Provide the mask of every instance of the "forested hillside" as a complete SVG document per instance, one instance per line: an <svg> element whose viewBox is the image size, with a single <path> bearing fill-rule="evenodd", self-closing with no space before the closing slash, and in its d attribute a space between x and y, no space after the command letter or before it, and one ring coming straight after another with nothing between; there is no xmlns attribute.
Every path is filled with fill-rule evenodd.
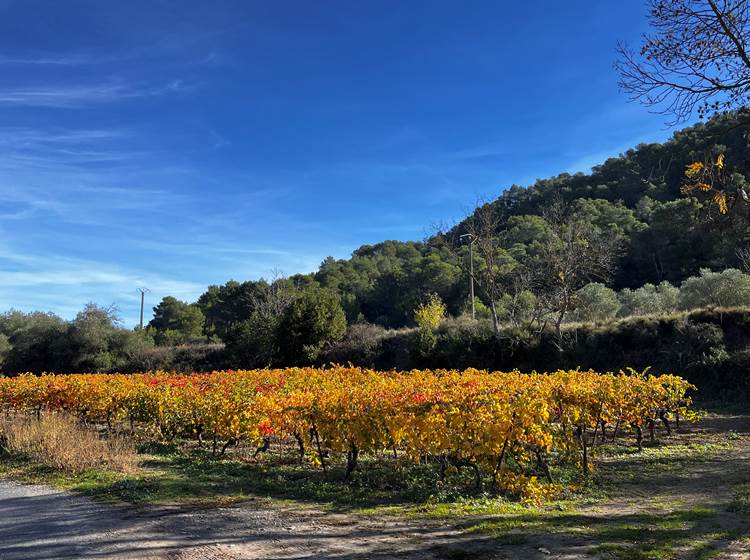
<svg viewBox="0 0 750 560"><path fill-rule="evenodd" d="M595 167L590 174L565 174L538 181L530 187L511 186L487 206L496 216L497 232L507 253L505 266L510 267L534 254L548 232L543 215L551 206L563 203L579 219L587 221L592 229L611 233L622 239L623 247L608 284L616 290L665 281L677 284L707 267L714 270L742 266L736 251L743 246L748 227L747 208L738 204L727 217L712 218L701 211L699 202L681 195L686 166L693 161L705 159L707 153L723 153L730 168L744 178L749 170L747 134L750 127L733 114L698 124L677 133L666 143L640 145ZM452 253L443 246L435 247L433 238L423 243L388 241L372 246L363 246L345 260L326 259L314 277L319 283L339 292L350 321L361 315L365 320L393 327L409 324L416 304L426 293L437 292L454 315L465 309L468 293L467 281ZM455 226L451 233L459 235L468 231L468 219Z"/></svg>
<svg viewBox="0 0 750 560"><path fill-rule="evenodd" d="M741 202L748 171L748 121L731 113L680 131L664 144L641 145L594 168L590 174L562 174L527 187L512 186L456 224L419 242L388 241L360 247L347 259L326 258L315 273L212 285L192 304L166 296L154 309L154 318L143 332L124 333L111 312L90 306L71 324L48 314L6 313L0 323L0 355L7 373L25 369L74 371L81 368L135 370L163 367L167 369L210 369L216 367L255 367L349 361L382 367L499 365L535 368L534 351L541 343L567 357L564 365L574 367L586 361L577 338L566 340L566 329L577 322L598 322L656 313L664 315L706 307L750 306L749 252L745 247L748 229L748 204L734 203L724 214L684 193L687 165L720 157ZM721 346L722 333L706 332L703 325L690 335ZM473 251L476 321L471 321L470 247ZM732 349L744 349L744 338L734 338ZM609 367L597 356L596 367Z"/></svg>

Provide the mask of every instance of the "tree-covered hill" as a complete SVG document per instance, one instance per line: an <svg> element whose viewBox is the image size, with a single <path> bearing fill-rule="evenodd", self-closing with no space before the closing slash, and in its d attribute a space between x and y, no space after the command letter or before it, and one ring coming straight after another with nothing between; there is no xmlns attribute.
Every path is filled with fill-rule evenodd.
<svg viewBox="0 0 750 560"><path fill-rule="evenodd" d="M728 216L710 217L697 201L681 194L686 166L713 153L723 153L729 169L742 183L750 170L747 136L750 126L734 113L683 129L663 144L642 144L593 168L591 173L564 174L524 187L514 185L446 233L454 240L469 231L468 224L480 211L493 213L497 235L508 252L508 260L524 261L549 234L543 216L554 205L563 205L575 219L587 221L592 229L617 236L621 243L613 273L607 282L615 289L632 288L668 281L676 285L705 268L717 270L741 265L736 251L743 246L748 226L747 208L739 203ZM321 285L339 292L350 322L358 318L392 327L407 325L417 303L428 293L437 293L447 303L449 312L456 314L465 309L468 297L468 282L455 253L437 242L435 236L421 243L390 241L361 247L347 260L326 259L314 277Z"/></svg>
<svg viewBox="0 0 750 560"><path fill-rule="evenodd" d="M750 254L747 244L748 206L740 201L724 215L683 194L686 166L696 161L715 161L720 154L734 189L744 189L750 168L748 140L750 125L732 113L685 129L663 144L641 145L596 167L588 174L563 174L527 187L511 186L496 199L478 207L462 221L421 241L388 241L360 247L347 259L326 258L315 273L212 285L193 303L166 297L154 308L155 316L143 332L125 332L110 312L90 305L71 323L49 314L10 312L0 316L0 362L5 372L92 369L209 369L221 367L255 367L349 361L381 367L441 366L538 367L536 351L543 346L570 358L565 367L584 364L577 336L568 336L582 322L601 324L614 319L659 314L669 326L675 312L711 307L745 307L750 305ZM476 322L471 320L469 239L473 239ZM440 328L389 330L418 325L419 308L434 316ZM713 327L699 326L694 337L724 344ZM731 352L744 352L744 339ZM456 318L441 323L445 315Z"/></svg>

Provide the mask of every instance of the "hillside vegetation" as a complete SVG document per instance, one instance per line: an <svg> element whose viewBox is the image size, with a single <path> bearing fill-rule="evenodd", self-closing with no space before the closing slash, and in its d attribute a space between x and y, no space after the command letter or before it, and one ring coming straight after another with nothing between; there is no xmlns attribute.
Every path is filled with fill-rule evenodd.
<svg viewBox="0 0 750 560"><path fill-rule="evenodd" d="M9 312L0 317L0 356L5 373L28 371L132 371L159 368L185 370L321 364L333 361L385 368L423 366L543 369L581 366L617 370L624 364L653 365L661 371L743 364L750 345L744 330L734 328L746 322L744 307L750 306L750 290L747 205L735 204L723 215L682 192L691 162L718 158L742 189L748 172L747 122L732 113L684 129L662 144L644 144L594 167L591 173L562 174L527 187L510 186L495 200L479 206L462 221L420 242L389 241L360 247L347 259L326 258L315 273L212 285L192 304L166 296L154 309L154 318L143 332L122 330L111 311L90 305L71 323L50 314ZM476 322L470 318L472 303L469 293L469 241L473 239ZM735 307L731 313L707 311L705 321L687 310Z"/></svg>

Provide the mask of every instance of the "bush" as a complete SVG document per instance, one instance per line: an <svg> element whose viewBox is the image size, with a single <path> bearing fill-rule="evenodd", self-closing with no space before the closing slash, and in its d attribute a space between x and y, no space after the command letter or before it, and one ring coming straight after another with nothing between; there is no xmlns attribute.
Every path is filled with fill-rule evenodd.
<svg viewBox="0 0 750 560"><path fill-rule="evenodd" d="M682 368L700 365L710 366L714 365L727 357L723 331L717 324L695 323L687 319L678 323L672 346L672 355L674 359L674 367Z"/></svg>
<svg viewBox="0 0 750 560"><path fill-rule="evenodd" d="M349 326L343 338L335 344L331 345L320 354L319 363L330 363L345 364L350 363L364 367L374 367L383 339L393 332L381 326L368 323L357 323Z"/></svg>
<svg viewBox="0 0 750 560"><path fill-rule="evenodd" d="M428 352L413 352L412 367L450 368L483 367L488 367L493 363L497 340L494 334L491 320L472 320L467 316L445 320L435 334L436 340L433 348Z"/></svg>
<svg viewBox="0 0 750 560"><path fill-rule="evenodd" d="M279 327L280 361L287 365L304 365L314 363L318 358L322 350L327 346L340 340L346 332L346 318L338 296L332 291L315 287L309 287L296 296L294 300L284 312Z"/></svg>
<svg viewBox="0 0 750 560"><path fill-rule="evenodd" d="M499 321L515 325L522 324L529 321L533 315L537 302L537 297L530 291L524 290L516 294L504 293L496 304L496 308ZM488 308L486 315L478 317L490 318L491 316Z"/></svg>
<svg viewBox="0 0 750 560"><path fill-rule="evenodd" d="M13 348L7 335L0 333L0 372L4 369L9 356Z"/></svg>
<svg viewBox="0 0 750 560"><path fill-rule="evenodd" d="M280 337L284 335L279 331L279 317L256 311L251 314L250 318L238 324L229 327L225 335L226 348L228 357L234 367L251 368L268 367L278 362L280 353Z"/></svg>
<svg viewBox="0 0 750 560"><path fill-rule="evenodd" d="M577 306L573 316L576 320L587 322L602 321L613 319L621 307L615 291L600 283L590 283L577 291Z"/></svg>
<svg viewBox="0 0 750 560"><path fill-rule="evenodd" d="M151 347L142 348L138 351L133 353L120 369L121 372L132 373L159 370L163 371L187 373L225 369L232 366L232 362L228 360L227 353L223 344L197 344L195 345Z"/></svg>
<svg viewBox="0 0 750 560"><path fill-rule="evenodd" d="M433 293L428 299L417 307L414 313L414 318L418 328L418 350L421 355L427 355L432 351L437 343L437 338L435 331L444 320L446 313L446 307L438 295Z"/></svg>
<svg viewBox="0 0 750 560"><path fill-rule="evenodd" d="M438 295L433 293L428 297L427 301L420 304L414 312L414 318L417 325L421 331L433 331L438 328L444 319L446 314L446 307Z"/></svg>
<svg viewBox="0 0 750 560"><path fill-rule="evenodd" d="M349 327L344 337L339 341L325 348L321 353L317 361L318 365L333 364L351 364L357 366L383 370L388 370L392 369L405 370L416 367L415 357L417 345L418 328L387 329L379 325L367 323L357 323Z"/></svg>
<svg viewBox="0 0 750 560"><path fill-rule="evenodd" d="M697 364L685 369L685 377L695 384L699 384L701 393L713 397L733 401L750 397L750 347L733 353L727 353L724 358L709 365Z"/></svg>
<svg viewBox="0 0 750 560"><path fill-rule="evenodd" d="M619 313L620 316L635 316L670 313L676 310L678 305L679 289L668 282L664 281L659 284L655 285L648 283L637 289L633 290L626 288L619 293L619 298L621 303L621 307Z"/></svg>
<svg viewBox="0 0 750 560"><path fill-rule="evenodd" d="M680 288L678 307L685 310L707 307L737 307L750 305L750 276L736 269L727 269L721 272L713 272L707 269L702 269L699 276L689 278L683 282Z"/></svg>

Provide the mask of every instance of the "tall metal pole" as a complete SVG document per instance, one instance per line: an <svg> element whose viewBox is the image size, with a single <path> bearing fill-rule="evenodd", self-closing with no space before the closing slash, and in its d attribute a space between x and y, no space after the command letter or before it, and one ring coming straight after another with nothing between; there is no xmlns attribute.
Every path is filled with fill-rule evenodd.
<svg viewBox="0 0 750 560"><path fill-rule="evenodd" d="M471 301L472 319L475 320L476 319L475 312L475 302L474 279L473 254L473 245L476 238L473 234L468 233L460 236L461 239L468 237L469 238L470 250L470 293Z"/></svg>
<svg viewBox="0 0 750 560"><path fill-rule="evenodd" d="M471 300L472 320L476 320L475 313L475 304L474 281L473 254L474 238L472 235L470 243L470 290Z"/></svg>
<svg viewBox="0 0 750 560"><path fill-rule="evenodd" d="M144 307L145 293L151 290L147 288L139 288L141 296L140 307L140 313L139 330L143 330Z"/></svg>

